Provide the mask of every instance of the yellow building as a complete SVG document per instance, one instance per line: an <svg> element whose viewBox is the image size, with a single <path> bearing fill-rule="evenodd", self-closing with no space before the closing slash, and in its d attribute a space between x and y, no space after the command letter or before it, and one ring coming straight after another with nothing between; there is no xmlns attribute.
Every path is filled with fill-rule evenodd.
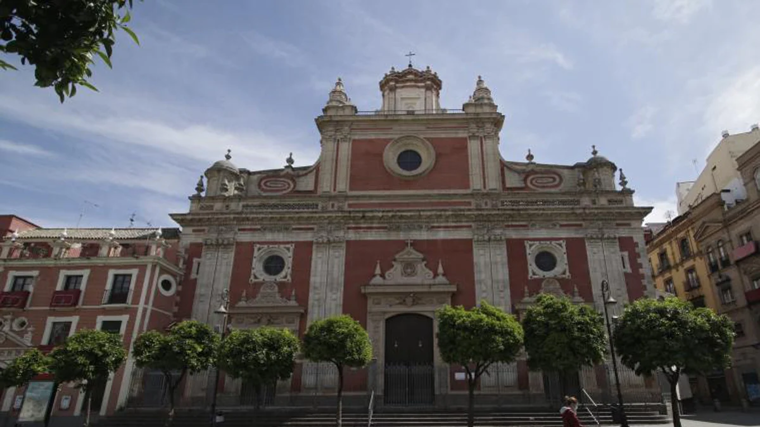
<svg viewBox="0 0 760 427"><path fill-rule="evenodd" d="M701 307L708 307L717 311L719 304L711 284L706 256L700 249L694 237L695 221L691 216L691 211L687 211L666 225L654 235L647 245L647 251L651 266L656 289L661 293L674 295L683 300L691 301L694 306Z"/></svg>

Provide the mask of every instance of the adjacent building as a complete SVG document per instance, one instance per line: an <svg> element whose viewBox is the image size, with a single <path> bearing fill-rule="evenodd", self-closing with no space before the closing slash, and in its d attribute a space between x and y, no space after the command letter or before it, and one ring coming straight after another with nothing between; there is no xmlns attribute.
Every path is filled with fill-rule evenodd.
<svg viewBox="0 0 760 427"><path fill-rule="evenodd" d="M711 372L703 378L692 377L692 388L697 399L705 403L716 400L738 404L744 401L760 404L760 388L758 377L760 370L760 289L760 258L755 238L760 235L760 130L754 125L750 132L734 135L726 134L710 156L706 168L684 198L679 198L686 210L657 233L648 243L648 252L657 289L663 294L671 294L692 302L697 306L705 306L730 317L735 325L736 338L733 351L733 367L725 371Z"/></svg>
<svg viewBox="0 0 760 427"><path fill-rule="evenodd" d="M130 348L136 336L146 330L164 328L175 319L181 271L178 254L179 229L59 229L41 228L15 216L0 216L0 225L8 224L9 234L0 246L0 343L0 368L27 350L35 347L47 352L77 331L84 329L98 329L120 334L126 348ZM126 405L135 367L131 356L102 389L93 394L93 411L104 415ZM81 413L84 400L78 390L65 385L55 398L53 414L58 419L77 416ZM4 391L0 411L16 417L25 391L11 388Z"/></svg>

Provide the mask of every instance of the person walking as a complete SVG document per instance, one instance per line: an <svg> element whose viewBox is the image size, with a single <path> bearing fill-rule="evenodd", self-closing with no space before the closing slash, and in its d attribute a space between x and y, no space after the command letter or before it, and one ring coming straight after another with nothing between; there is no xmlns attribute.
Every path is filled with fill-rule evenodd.
<svg viewBox="0 0 760 427"><path fill-rule="evenodd" d="M563 427L583 427L577 415L577 410L578 402L575 397L571 397L565 396L564 402L564 406L560 409L560 413L563 420Z"/></svg>

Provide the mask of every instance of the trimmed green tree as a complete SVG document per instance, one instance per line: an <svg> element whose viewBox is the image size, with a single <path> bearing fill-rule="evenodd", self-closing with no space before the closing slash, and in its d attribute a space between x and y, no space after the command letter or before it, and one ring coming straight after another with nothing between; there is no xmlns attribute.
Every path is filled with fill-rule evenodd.
<svg viewBox="0 0 760 427"><path fill-rule="evenodd" d="M163 373L170 404L167 421L167 425L172 424L175 410L175 393L177 388L188 373L195 374L207 369L215 364L217 351L220 339L209 325L196 321L183 321L175 325L166 333L155 331L149 331L142 334L136 339L133 350L136 365L141 368L153 369Z"/></svg>
<svg viewBox="0 0 760 427"><path fill-rule="evenodd" d="M608 344L602 315L589 306L581 304L574 304L567 298L563 298L548 294L542 294L537 297L535 305L528 309L522 322L525 335L525 349L527 353L529 369L559 374L562 395L566 394L567 378L585 366L592 366L602 362L606 353Z"/></svg>
<svg viewBox="0 0 760 427"><path fill-rule="evenodd" d="M88 397L87 406L87 412L83 426L89 426L93 391L104 385L110 375L117 371L126 359L127 354L120 335L102 331L85 329L78 332L68 338L63 345L55 348L50 355L50 370L58 383L74 383L78 389L83 390Z"/></svg>
<svg viewBox="0 0 760 427"><path fill-rule="evenodd" d="M347 315L341 315L318 320L310 325L303 339L303 351L306 358L315 362L328 362L334 364L337 369L338 375L337 409L336 422L338 427L342 426L342 399L344 372L344 367L364 367L372 360L372 347L366 330L355 320Z"/></svg>
<svg viewBox="0 0 760 427"><path fill-rule="evenodd" d="M468 427L474 426L474 411L475 391L479 379L493 363L510 363L515 360L523 345L523 328L513 316L483 301L481 306L466 310L461 306L456 307L446 306L437 311L438 325L438 345L442 359L446 362L463 366L467 374L469 396L468 411Z"/></svg>
<svg viewBox="0 0 760 427"><path fill-rule="evenodd" d="M46 371L51 361L42 352L35 348L33 348L22 355L10 361L6 367L0 374L0 382L2 388L13 387L21 387L27 384L36 376Z"/></svg>
<svg viewBox="0 0 760 427"><path fill-rule="evenodd" d="M139 45L138 37L127 25L131 18L129 11L132 7L133 0L72 0L60 1L4 0L0 3L0 53L16 54L21 57L21 64L35 66L36 87L53 87L61 101L76 94L77 84L98 91L86 80L92 76L91 66L94 62L92 57L99 56L108 67L112 66L111 59L116 30L121 29ZM13 65L0 59L0 69L16 69Z"/></svg>
<svg viewBox="0 0 760 427"><path fill-rule="evenodd" d="M670 384L673 421L675 427L681 427L676 388L681 373L691 373L702 374L717 369L723 369L730 366L730 356L734 338L733 322L724 315L718 315L708 308L694 308L692 304L672 297L664 300L641 299L626 307L624 313L618 320L613 335L613 342L623 364L632 369L639 375L650 375L655 372L660 371Z"/></svg>
<svg viewBox="0 0 760 427"><path fill-rule="evenodd" d="M288 379L292 374L296 356L300 349L300 343L297 337L288 329L281 329L265 327L257 329L241 330L233 330L220 344L218 366L231 376L240 379L254 386L256 411L260 406L262 386L275 385L278 380Z"/></svg>

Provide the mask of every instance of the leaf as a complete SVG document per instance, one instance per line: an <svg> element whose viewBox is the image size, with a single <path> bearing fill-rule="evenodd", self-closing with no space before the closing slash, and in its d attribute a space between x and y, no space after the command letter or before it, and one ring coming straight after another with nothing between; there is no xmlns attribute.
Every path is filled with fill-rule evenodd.
<svg viewBox="0 0 760 427"><path fill-rule="evenodd" d="M133 40L137 45L141 45L140 44L139 40L136 34L129 28L125 26L120 26L120 28L126 32Z"/></svg>
<svg viewBox="0 0 760 427"><path fill-rule="evenodd" d="M17 70L17 68L10 64L2 60L0 60L0 68L4 69L8 69ZM22 58L22 62L23 64L23 59L25 58Z"/></svg>
<svg viewBox="0 0 760 427"><path fill-rule="evenodd" d="M100 56L100 57L106 64L109 68L113 68L112 65L112 64L108 56L99 50L95 52Z"/></svg>
<svg viewBox="0 0 760 427"><path fill-rule="evenodd" d="M83 81L80 82L80 86L81 85L93 91L98 92L100 91L94 86L88 82L83 80Z"/></svg>
<svg viewBox="0 0 760 427"><path fill-rule="evenodd" d="M124 16L121 20L121 24L125 24L131 21L131 16L128 10Z"/></svg>

